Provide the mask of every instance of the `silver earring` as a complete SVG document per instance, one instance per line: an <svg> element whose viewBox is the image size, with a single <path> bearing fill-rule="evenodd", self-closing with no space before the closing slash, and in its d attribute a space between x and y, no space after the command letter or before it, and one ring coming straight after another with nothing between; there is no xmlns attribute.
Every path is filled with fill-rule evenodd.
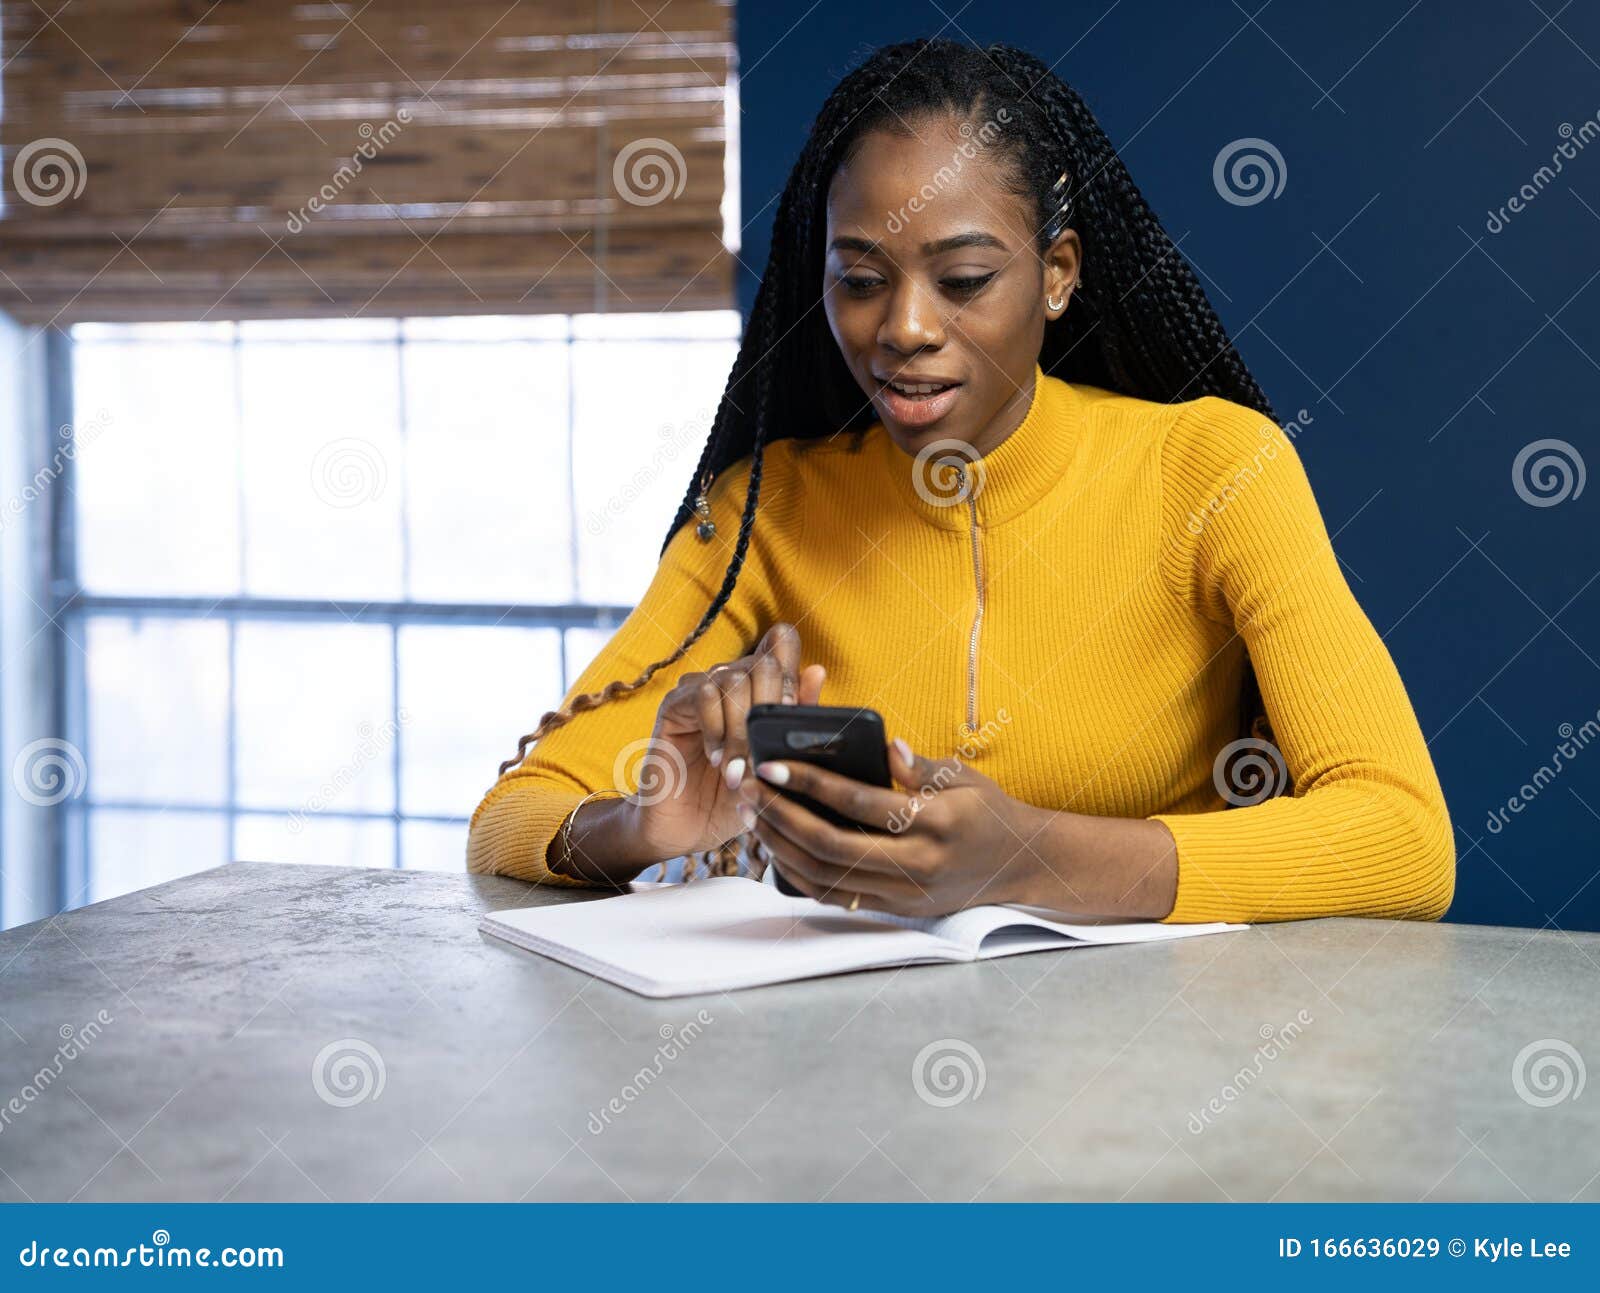
<svg viewBox="0 0 1600 1293"><path fill-rule="evenodd" d="M1058 299L1047 295L1046 307L1053 311L1058 311L1063 309L1066 304L1066 298Z"/></svg>

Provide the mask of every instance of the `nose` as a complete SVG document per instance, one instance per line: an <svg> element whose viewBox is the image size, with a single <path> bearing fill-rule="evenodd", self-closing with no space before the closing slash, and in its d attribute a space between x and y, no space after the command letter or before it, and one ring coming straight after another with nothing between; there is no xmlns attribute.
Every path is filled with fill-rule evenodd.
<svg viewBox="0 0 1600 1293"><path fill-rule="evenodd" d="M907 277L889 297L885 315L878 331L879 344L900 354L909 355L924 349L941 347L945 341L943 321L935 301L929 299L915 280Z"/></svg>

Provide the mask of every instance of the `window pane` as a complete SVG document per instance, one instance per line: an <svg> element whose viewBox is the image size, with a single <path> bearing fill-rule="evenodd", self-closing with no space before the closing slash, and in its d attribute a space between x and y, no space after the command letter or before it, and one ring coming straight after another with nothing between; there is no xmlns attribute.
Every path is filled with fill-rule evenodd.
<svg viewBox="0 0 1600 1293"><path fill-rule="evenodd" d="M237 766L240 803L313 815L325 809L393 811L393 749L397 734L392 712L392 630L382 625L307 625L245 622L237 628Z"/></svg>
<svg viewBox="0 0 1600 1293"><path fill-rule="evenodd" d="M236 855L239 860L383 868L393 867L395 859L395 824L391 821L366 821L312 816L245 813L238 818Z"/></svg>
<svg viewBox="0 0 1600 1293"><path fill-rule="evenodd" d="M75 470L80 579L91 592L166 595L224 595L239 592L238 462L234 350L229 344L177 341L78 344L74 349Z"/></svg>
<svg viewBox="0 0 1600 1293"><path fill-rule="evenodd" d="M259 595L387 600L401 597L401 446L398 401L398 346L361 342L302 344L246 341L239 354L244 443L246 592Z"/></svg>
<svg viewBox="0 0 1600 1293"><path fill-rule="evenodd" d="M465 869L465 858L467 827L465 823L454 824L425 821L404 821L401 826L402 866L408 869L461 872Z"/></svg>
<svg viewBox="0 0 1600 1293"><path fill-rule="evenodd" d="M95 800L129 800L227 805L228 627L223 621L93 616L86 621L90 788Z"/></svg>
<svg viewBox="0 0 1600 1293"><path fill-rule="evenodd" d="M616 631L614 627L605 629L591 628L577 628L565 630L566 672L569 687L574 683Z"/></svg>
<svg viewBox="0 0 1600 1293"><path fill-rule="evenodd" d="M631 605L642 596L655 570L666 533L697 465L736 351L732 342L574 342L574 461L578 514L580 600L593 603Z"/></svg>
<svg viewBox="0 0 1600 1293"><path fill-rule="evenodd" d="M409 626L399 629L401 708L403 714L402 813L453 816L467 816L496 779L498 766L515 751L517 738L533 728L543 713L558 706L562 698L558 629Z"/></svg>
<svg viewBox="0 0 1600 1293"><path fill-rule="evenodd" d="M410 597L425 601L569 602L573 597L568 449L568 349L566 343L415 342L405 345L407 478L410 528Z"/></svg>
<svg viewBox="0 0 1600 1293"><path fill-rule="evenodd" d="M97 902L220 865L228 861L227 817L220 813L90 809L90 888L85 900Z"/></svg>

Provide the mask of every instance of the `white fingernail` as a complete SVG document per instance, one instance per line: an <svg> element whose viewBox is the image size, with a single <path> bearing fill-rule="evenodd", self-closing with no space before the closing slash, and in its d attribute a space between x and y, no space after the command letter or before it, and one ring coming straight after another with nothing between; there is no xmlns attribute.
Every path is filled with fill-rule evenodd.
<svg viewBox="0 0 1600 1293"><path fill-rule="evenodd" d="M711 751L708 757L710 764L714 767L719 766L723 757L723 750L719 747Z"/></svg>
<svg viewBox="0 0 1600 1293"><path fill-rule="evenodd" d="M728 765L725 771L725 783L729 789L737 789L743 776L745 761L742 757L735 757Z"/></svg>

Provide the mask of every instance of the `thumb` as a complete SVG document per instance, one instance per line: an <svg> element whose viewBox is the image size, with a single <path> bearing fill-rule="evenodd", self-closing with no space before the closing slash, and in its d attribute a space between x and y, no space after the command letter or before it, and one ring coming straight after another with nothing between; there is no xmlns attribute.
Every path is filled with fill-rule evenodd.
<svg viewBox="0 0 1600 1293"><path fill-rule="evenodd" d="M897 737L889 744L890 769L897 783L906 789L919 790L929 787L938 788L952 783L958 774L958 769L946 769L942 761L926 758L915 753L903 738Z"/></svg>

